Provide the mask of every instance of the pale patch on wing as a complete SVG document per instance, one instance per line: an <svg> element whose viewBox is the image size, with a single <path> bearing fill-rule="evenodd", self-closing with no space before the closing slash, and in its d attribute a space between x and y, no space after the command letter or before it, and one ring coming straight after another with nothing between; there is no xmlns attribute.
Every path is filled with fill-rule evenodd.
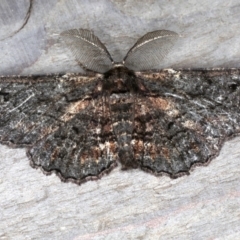
<svg viewBox="0 0 240 240"><path fill-rule="evenodd" d="M179 112L177 108L176 109L174 102L170 100L172 99L167 98L155 97L149 97L149 99L151 102L151 106L156 109L159 109L165 112L168 116L175 117L179 114Z"/></svg>
<svg viewBox="0 0 240 240"><path fill-rule="evenodd" d="M141 159L142 157L142 155L144 151L144 144L143 140L139 139L133 139L131 142L132 147L134 152L135 159Z"/></svg>
<svg viewBox="0 0 240 240"><path fill-rule="evenodd" d="M101 79L102 78L102 74L95 74L95 75L91 77L92 76L81 76L78 74L70 73L66 73L68 74L63 75L61 81L63 82L67 81L68 82L72 81L78 83L83 84L91 82L93 82L98 79Z"/></svg>
<svg viewBox="0 0 240 240"><path fill-rule="evenodd" d="M149 81L165 81L171 76L175 76L173 77L179 78L181 71L176 71L172 69L163 69L163 70L151 72L136 72L136 76L138 77L147 79Z"/></svg>
<svg viewBox="0 0 240 240"><path fill-rule="evenodd" d="M164 71L159 71L161 72L136 72L136 76L138 77L147 79L149 81L165 81L167 76L168 76L168 72Z"/></svg>
<svg viewBox="0 0 240 240"><path fill-rule="evenodd" d="M196 130L197 125L196 122L195 122L191 120L186 120L182 125L187 128L189 129Z"/></svg>
<svg viewBox="0 0 240 240"><path fill-rule="evenodd" d="M85 164L86 162L93 161L97 163L101 161L102 159L102 158L112 161L116 160L118 157L117 147L117 143L112 141L106 141L108 142L100 143L99 142L98 146L94 146L89 149L85 150L83 148L79 157L79 162L80 160L81 164Z"/></svg>
<svg viewBox="0 0 240 240"><path fill-rule="evenodd" d="M77 101L69 104L69 105L66 110L65 114L61 116L60 120L64 121L65 122L66 122L70 120L78 113L83 110L87 108L90 102L90 100L83 99L78 101Z"/></svg>
<svg viewBox="0 0 240 240"><path fill-rule="evenodd" d="M159 97L149 97L149 101L150 100L153 107L159 109L163 110L164 111L169 110L172 104L171 103L171 102L163 98Z"/></svg>

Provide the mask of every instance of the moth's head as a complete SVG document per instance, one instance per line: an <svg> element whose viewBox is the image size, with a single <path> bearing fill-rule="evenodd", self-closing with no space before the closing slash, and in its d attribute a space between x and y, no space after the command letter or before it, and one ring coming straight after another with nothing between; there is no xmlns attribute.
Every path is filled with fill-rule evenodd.
<svg viewBox="0 0 240 240"><path fill-rule="evenodd" d="M105 77L108 78L116 79L118 81L116 82L121 81L124 83L129 77L135 76L135 72L129 69L125 66L124 67L123 63L117 62L118 63L114 63L112 69L111 69L105 73Z"/></svg>
<svg viewBox="0 0 240 240"><path fill-rule="evenodd" d="M116 92L115 91L119 92L126 91L130 90L130 89L132 85L133 81L135 81L135 75L134 71L130 70L121 63L114 63L113 68L108 71L104 74L106 83L105 87L109 89L112 93L112 91Z"/></svg>

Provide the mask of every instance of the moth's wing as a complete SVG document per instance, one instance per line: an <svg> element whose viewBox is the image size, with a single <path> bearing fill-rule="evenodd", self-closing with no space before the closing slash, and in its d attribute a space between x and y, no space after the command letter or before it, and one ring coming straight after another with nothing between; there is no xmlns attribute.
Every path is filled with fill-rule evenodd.
<svg viewBox="0 0 240 240"><path fill-rule="evenodd" d="M98 178L105 172L110 170L116 165L117 155L117 145L113 137L110 120L106 115L106 111L104 97L100 96L93 100L85 100L86 103L79 101L69 106L69 111L61 118L65 120L65 124L61 126L53 132L42 139L29 149L28 155L31 159L31 163L33 167L40 167L47 173L54 171L59 175L62 180L71 180L78 184L84 181ZM73 115L69 112L75 112ZM80 112L79 108L83 108Z"/></svg>
<svg viewBox="0 0 240 240"><path fill-rule="evenodd" d="M159 69L159 66L162 60L168 53L178 38L178 34L172 31L164 30L158 30L156 31L150 32L141 37L128 52L124 59L124 65L130 69L137 71L155 69Z"/></svg>
<svg viewBox="0 0 240 240"><path fill-rule="evenodd" d="M32 167L40 167L47 172L56 171L60 175L62 179L72 179L78 183L94 176L96 177L105 171L111 169L115 162L114 154L115 154L114 141L109 139L111 132L105 133L106 137L102 139L103 129L103 124L109 124L104 118L103 111L104 108L100 93L100 98L93 99L94 91L98 89L99 79L72 75L58 77L38 77L33 80L26 78L0 79L0 143L10 145L16 147L28 147L28 155L31 160Z"/></svg>
<svg viewBox="0 0 240 240"><path fill-rule="evenodd" d="M218 155L224 141L240 133L240 70L217 70L207 71L201 70L197 71L171 71L173 70L154 73L145 73L140 75L145 88L148 89L145 96L139 99L136 106L135 129L136 135L132 145L135 150L135 158L140 162L140 166L157 174L163 172L170 174L171 177L176 177L184 173L188 173L192 165L206 163L213 158Z"/></svg>
<svg viewBox="0 0 240 240"><path fill-rule="evenodd" d="M31 145L39 139L55 130L60 125L64 123L61 119L72 102L83 99L93 91L98 81L98 79L94 77L91 78L72 75L66 76L13 77L0 77L0 142L6 144L19 147Z"/></svg>
<svg viewBox="0 0 240 240"><path fill-rule="evenodd" d="M61 33L61 36L71 51L75 58L78 63L85 68L92 71L96 72L103 73L111 69L113 65L113 61L108 51L101 41L93 34L93 32L86 29L71 29Z"/></svg>

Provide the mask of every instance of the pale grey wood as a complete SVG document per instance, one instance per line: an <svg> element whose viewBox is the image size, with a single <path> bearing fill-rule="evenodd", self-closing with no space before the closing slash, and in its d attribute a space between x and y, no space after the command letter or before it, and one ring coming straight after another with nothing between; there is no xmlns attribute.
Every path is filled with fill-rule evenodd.
<svg viewBox="0 0 240 240"><path fill-rule="evenodd" d="M220 155L206 167L197 167L190 175L174 180L164 177L158 178L137 170L124 172L117 168L100 180L86 183L80 186L63 183L55 175L47 176L29 166L28 160L23 149L10 149L5 146L0 145L0 239L197 239L240 239L239 223L240 219L240 138L236 138L225 144ZM182 37L161 67L240 67L240 5L238 0L228 1L219 0L209 1L147 1L143 2L134 0L124 1L112 1L108 0L98 1L51 0L33 1L29 19L22 29L29 6L29 0L2 0L0 4L0 75L16 74L20 75L80 71L72 56L58 40L58 35L61 31L72 28L85 28L92 29L106 45L115 60L119 61L138 38L148 31L159 29L168 29L180 33Z"/></svg>

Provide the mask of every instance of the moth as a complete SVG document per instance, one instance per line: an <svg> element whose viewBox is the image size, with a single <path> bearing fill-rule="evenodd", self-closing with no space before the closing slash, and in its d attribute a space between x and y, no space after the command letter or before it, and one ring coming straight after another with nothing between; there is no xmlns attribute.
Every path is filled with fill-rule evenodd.
<svg viewBox="0 0 240 240"><path fill-rule="evenodd" d="M64 181L70 181L79 184L85 181L98 178L115 167L119 163L123 170L137 168L158 175L167 174L171 177L175 178L188 173L193 166L205 164L218 155L224 141L239 134L240 112L240 73L238 69L217 69L175 70L171 69L157 70L160 63L179 37L174 31L160 30L147 33L135 43L121 63L115 63L104 45L91 31L84 29L73 29L62 32L61 37L69 48L80 66L92 72L92 74L65 74L42 76L0 77L0 143L13 147L25 148L32 167L41 169L47 174L54 172Z"/></svg>

